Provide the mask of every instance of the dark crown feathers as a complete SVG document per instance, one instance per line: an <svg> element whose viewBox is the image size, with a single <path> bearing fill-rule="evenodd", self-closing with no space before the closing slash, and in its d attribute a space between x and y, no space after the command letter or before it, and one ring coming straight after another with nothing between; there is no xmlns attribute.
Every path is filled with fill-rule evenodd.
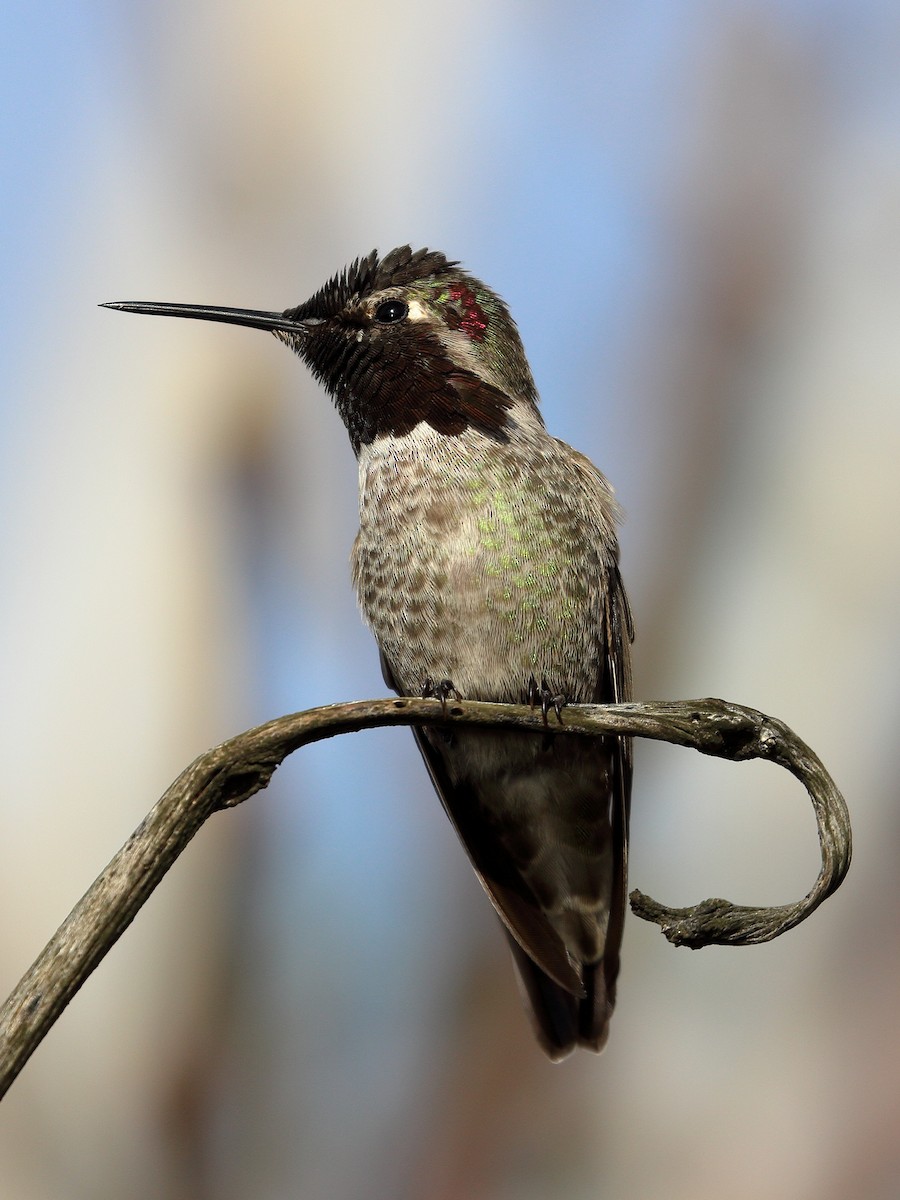
<svg viewBox="0 0 900 1200"><path fill-rule="evenodd" d="M356 259L351 265L331 279L308 300L286 314L300 320L310 317L325 318L336 315L352 303L370 295L392 287L402 287L417 281L444 276L453 273L459 264L446 258L443 253L424 249L414 251L407 245L393 250L380 259L376 250L363 258Z"/></svg>

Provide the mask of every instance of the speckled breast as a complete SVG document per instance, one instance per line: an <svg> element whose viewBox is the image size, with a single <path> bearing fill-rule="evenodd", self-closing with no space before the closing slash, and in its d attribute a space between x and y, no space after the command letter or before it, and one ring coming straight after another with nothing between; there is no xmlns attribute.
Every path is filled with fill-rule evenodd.
<svg viewBox="0 0 900 1200"><path fill-rule="evenodd" d="M613 525L614 502L603 478L581 457L537 427L503 444L471 430L450 439L422 423L403 438L380 438L360 452L360 529L350 561L360 607L404 692L417 693L426 677L451 680L465 697L521 701L531 673L574 701L591 699L598 676L603 611L602 580L615 544Z"/></svg>

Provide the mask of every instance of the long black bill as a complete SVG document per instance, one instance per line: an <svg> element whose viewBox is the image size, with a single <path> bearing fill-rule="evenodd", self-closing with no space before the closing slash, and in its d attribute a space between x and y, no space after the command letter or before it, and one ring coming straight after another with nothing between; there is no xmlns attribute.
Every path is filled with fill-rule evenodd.
<svg viewBox="0 0 900 1200"><path fill-rule="evenodd" d="M120 311L144 314L180 317L235 324L272 331L278 330L302 334L308 331L305 322L291 319L283 313L205 305L156 302L107 302L100 306Z"/></svg>

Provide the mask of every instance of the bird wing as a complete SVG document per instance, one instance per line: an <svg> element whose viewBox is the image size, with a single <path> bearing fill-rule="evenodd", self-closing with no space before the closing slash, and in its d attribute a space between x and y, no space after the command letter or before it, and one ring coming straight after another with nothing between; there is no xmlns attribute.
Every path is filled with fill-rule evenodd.
<svg viewBox="0 0 900 1200"><path fill-rule="evenodd" d="M632 762L632 746L630 738L603 738L611 756L610 795L610 816L614 869L610 887L607 932L601 961L582 966L580 995L558 985L560 981L547 971L544 961L532 952L529 944L509 937L520 988L530 1012L536 1036L545 1051L554 1062L563 1058L578 1045L600 1052L607 1040L609 1023L615 1003L615 987L619 969L619 956L627 904L627 868ZM617 563L613 563L606 579L604 625L605 646L594 701L598 703L619 703L631 699L631 645L634 635L631 614Z"/></svg>
<svg viewBox="0 0 900 1200"><path fill-rule="evenodd" d="M569 993L583 995L583 986L566 952L563 942L547 923L530 890L498 838L491 836L490 826L484 820L482 807L475 790L451 782L439 751L420 728L414 728L413 733L434 786L482 884L501 919L516 941L526 948L526 952L539 960L545 972ZM388 686L400 693L392 667L382 652L381 659L383 676Z"/></svg>
<svg viewBox="0 0 900 1200"><path fill-rule="evenodd" d="M619 955L627 906L627 868L633 757L632 739L619 737L614 739L611 818L615 868L611 891L608 926L601 967L605 996L605 1017L600 1010L600 989L594 986L595 1010L590 1026L596 1036L606 1037L606 1027L615 1002L615 984L619 969ZM621 703L632 699L631 645L634 635L632 616L619 571L617 562L610 573L606 621L606 644L603 669L598 685L597 703Z"/></svg>

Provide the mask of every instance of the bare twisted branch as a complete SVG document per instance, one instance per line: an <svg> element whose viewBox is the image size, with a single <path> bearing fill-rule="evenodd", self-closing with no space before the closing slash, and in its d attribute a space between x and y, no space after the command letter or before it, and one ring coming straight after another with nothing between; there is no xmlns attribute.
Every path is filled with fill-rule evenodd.
<svg viewBox="0 0 900 1200"><path fill-rule="evenodd" d="M283 759L302 746L341 734L379 726L448 723L542 730L542 718L527 707L468 702L443 706L435 700L389 699L332 705L282 717L238 735L201 755L178 777L72 911L0 1010L0 1094L1 1098L72 997L125 930L182 851L212 813L239 804L266 786ZM736 761L763 758L785 767L802 782L814 804L823 863L815 884L800 902L772 908L741 907L717 898L683 909L671 909L634 890L630 898L635 914L658 924L671 942L696 948L710 944L748 945L772 939L803 921L842 882L850 864L851 834L846 803L817 756L784 724L755 710L718 699L690 701L634 703L610 706L574 706L567 708L559 734L638 736L694 748L700 752Z"/></svg>

